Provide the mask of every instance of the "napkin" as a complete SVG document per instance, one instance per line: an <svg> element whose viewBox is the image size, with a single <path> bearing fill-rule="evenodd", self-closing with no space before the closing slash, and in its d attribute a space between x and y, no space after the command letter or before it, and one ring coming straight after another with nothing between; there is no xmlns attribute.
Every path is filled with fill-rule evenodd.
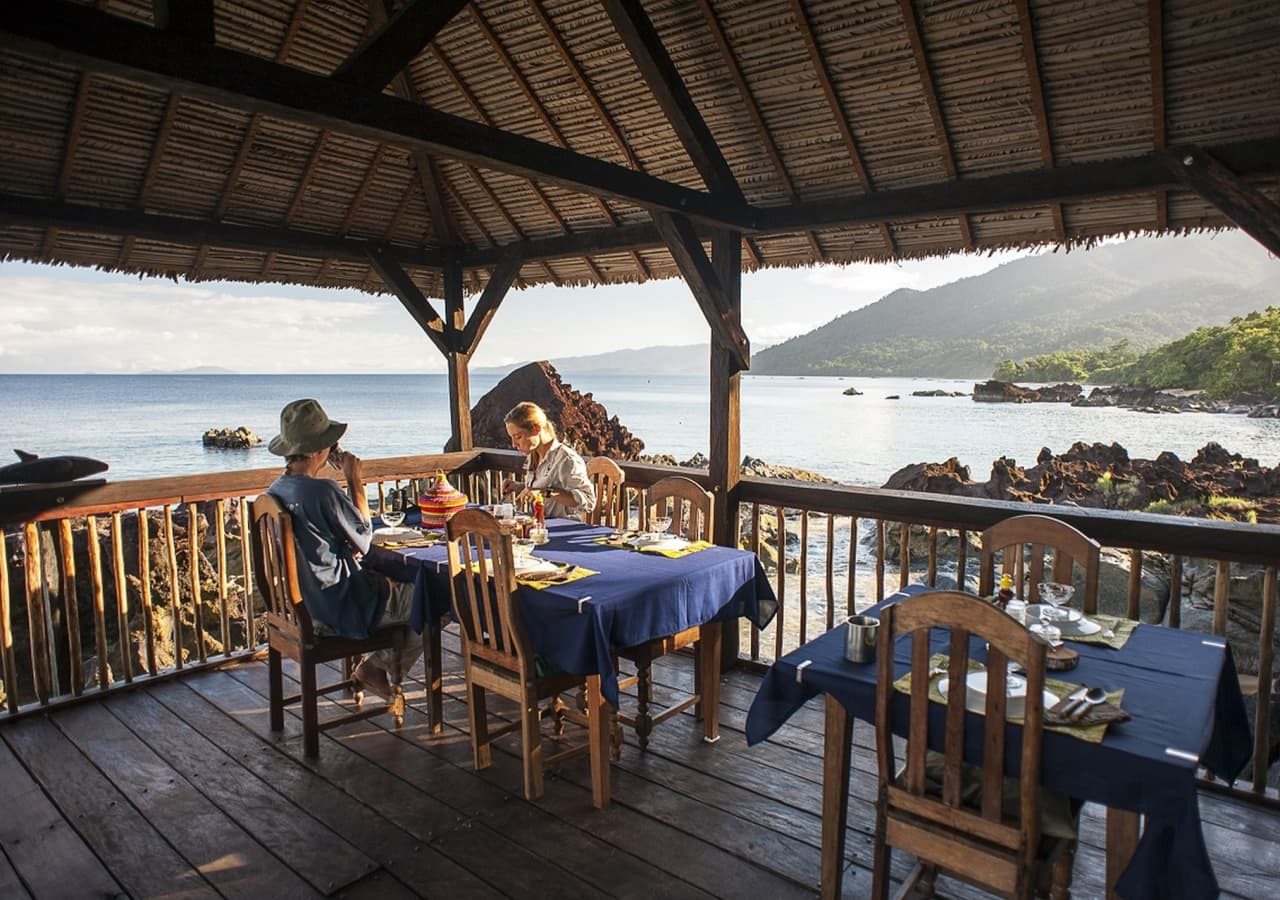
<svg viewBox="0 0 1280 900"><path fill-rule="evenodd" d="M552 572L542 572L526 574L517 574L516 578L518 583L536 590L542 590L552 586L564 584L597 574L597 571L578 566L571 566Z"/></svg>
<svg viewBox="0 0 1280 900"><path fill-rule="evenodd" d="M1123 695L1123 691L1108 692L1108 698L1105 702L1091 706L1086 713L1078 717L1076 715L1066 716L1062 712L1068 704L1065 698L1053 707L1045 711L1044 719L1046 724L1068 732L1075 728L1083 729L1111 723L1128 721L1132 716L1119 705Z"/></svg>

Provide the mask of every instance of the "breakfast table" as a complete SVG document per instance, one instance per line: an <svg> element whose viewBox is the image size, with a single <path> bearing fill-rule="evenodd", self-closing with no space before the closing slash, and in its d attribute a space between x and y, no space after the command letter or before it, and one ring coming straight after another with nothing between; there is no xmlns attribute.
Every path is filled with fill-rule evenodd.
<svg viewBox="0 0 1280 900"><path fill-rule="evenodd" d="M1122 705L1132 719L1108 725L1101 742L1091 743L1064 732L1044 731L1041 779L1045 788L1107 807L1107 894L1127 898L1209 898L1219 893L1203 836L1197 798L1197 770L1202 767L1223 780L1232 781L1248 761L1253 743L1231 650L1221 637L1140 624L1120 649L1072 641L1080 656L1076 668L1059 676L1068 681L1124 691ZM853 718L874 722L877 665L845 660L845 627L838 627L776 661L765 676L749 711L746 732L750 745L765 740L812 697L825 693L823 836L823 896L840 896ZM900 639L895 649L895 679L910 671L910 642ZM913 586L867 611L872 617L881 606L929 589ZM934 653L946 651L947 635L939 628L930 633ZM1006 738L1008 747L1020 744L1022 726L1009 723ZM976 641L970 652L975 660L985 661L985 648ZM1018 754L1012 752L1006 775L1017 775ZM981 760L980 747L966 747L968 761ZM1138 836L1138 816L1145 817L1145 826Z"/></svg>
<svg viewBox="0 0 1280 900"><path fill-rule="evenodd" d="M699 626L701 686L704 736L710 742L718 738L719 656L721 626L745 618L762 628L776 615L777 599L756 555L742 550L706 544L674 556L625 548L612 539L615 530L563 518L548 520L549 541L535 550L534 557L576 571L573 580L533 585L519 578L518 594L525 625L537 654L549 664L569 673L600 676L602 695L616 710L619 696L615 652ZM445 542L441 541L425 546L409 546L390 551L381 548L371 556L372 565L389 576L414 583L413 628L425 636L432 727L439 728L441 703L440 632L452 612Z"/></svg>

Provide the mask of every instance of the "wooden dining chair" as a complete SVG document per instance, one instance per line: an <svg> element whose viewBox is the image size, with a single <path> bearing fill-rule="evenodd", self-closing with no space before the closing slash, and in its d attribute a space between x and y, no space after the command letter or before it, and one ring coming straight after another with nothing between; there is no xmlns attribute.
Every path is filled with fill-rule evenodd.
<svg viewBox="0 0 1280 900"><path fill-rule="evenodd" d="M301 702L304 752L307 756L318 756L320 731L390 712L398 729L403 723L405 704L402 685L405 672L388 672L393 694L388 702L361 709L363 699L351 672L360 655L387 648L402 649L410 638L406 624L378 628L365 639L352 639L331 635L319 635L304 602L298 579L298 564L291 515L276 497L263 493L250 503L255 581L267 604L267 615L270 723L273 731L283 731L285 705ZM318 696L344 690L353 695L357 711L319 723L318 717ZM299 665L300 693L285 698L283 691L282 658L287 656ZM317 688L317 666L336 660L343 661L343 679L326 687Z"/></svg>
<svg viewBox="0 0 1280 900"><path fill-rule="evenodd" d="M601 807L608 804L607 771L608 736L611 728L607 706L600 696L599 677L559 672L537 674L540 666L523 623L517 592L511 537L492 516L480 510L461 510L447 522L447 549L453 608L460 625L473 754L477 771L491 765L491 743L509 732L520 731L525 798L534 801L543 795L543 769L583 752L590 754L594 805ZM563 703L553 703L546 712L557 717L556 735L559 739L564 716L587 728L587 740L543 755L540 701L557 700L559 693L583 688L588 713L583 718ZM519 706L516 720L490 731L486 702L487 691L513 701Z"/></svg>
<svg viewBox="0 0 1280 900"><path fill-rule="evenodd" d="M621 527L626 521L625 475L620 466L613 460L607 457L593 457L586 462L586 469L596 493L596 504L589 517L590 524L612 527Z"/></svg>
<svg viewBox="0 0 1280 900"><path fill-rule="evenodd" d="M996 582L996 555L1001 557L1001 573L1008 573L1013 577L1015 594L1030 603L1039 602L1035 585L1044 580L1074 584L1074 565L1082 567L1082 610L1087 616L1097 613L1101 545L1070 525L1047 515L1031 514L1010 517L986 529L981 536L981 558L979 594L985 597L994 593ZM1045 576L1045 554L1051 555L1050 578Z"/></svg>
<svg viewBox="0 0 1280 900"><path fill-rule="evenodd" d="M1068 898L1075 841L1070 817L1063 836L1049 837L1041 833L1042 792L1040 787L1046 645L997 608L968 593L941 591L917 595L880 610L875 742L879 774L871 896L881 900L888 896L892 847L914 854L917 863L897 896L907 896L916 886L928 897L938 870L1006 897L1029 898L1046 885L1055 900ZM988 688L980 717L966 712L966 690L947 691L945 720L930 717L930 676L940 674L930 662L930 628L949 629L950 647L945 673L951 684L964 684L969 670L969 637L976 636L989 642L986 672ZM1018 755L1020 775L1015 779L1005 777L1007 661L1016 661L1025 670L1027 687L1021 739L1008 750ZM911 636L911 693L903 697L894 686L894 648L901 636ZM905 765L899 770L895 759L893 723L901 724L905 705L907 729ZM963 755L967 736L972 746L972 729L980 730L981 762L967 764Z"/></svg>
<svg viewBox="0 0 1280 900"><path fill-rule="evenodd" d="M635 674L619 681L620 688L635 686L637 694L636 710L634 714L618 711L619 724L634 728L641 751L645 751L653 728L692 705L699 721L706 715L716 716L719 711L703 709L701 686L701 653L694 652L694 691L664 709L656 715L652 714L652 662L661 656L689 647L697 647L701 632L700 626L693 626L675 634L619 650L617 655L634 663ZM671 531L690 540L708 539L710 534L714 497L693 481L681 476L672 476L660 480L649 488L645 513L647 523L656 515L670 515L672 519Z"/></svg>

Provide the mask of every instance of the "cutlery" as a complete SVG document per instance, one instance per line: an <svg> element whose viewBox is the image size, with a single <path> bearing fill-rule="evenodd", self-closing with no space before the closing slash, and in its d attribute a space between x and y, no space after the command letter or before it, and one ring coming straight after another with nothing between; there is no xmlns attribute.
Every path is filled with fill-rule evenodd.
<svg viewBox="0 0 1280 900"><path fill-rule="evenodd" d="M1078 702L1084 699L1089 690L1088 685L1082 685L1072 691L1060 701L1061 714L1065 717L1068 710Z"/></svg>
<svg viewBox="0 0 1280 900"><path fill-rule="evenodd" d="M1107 691L1099 686L1089 689L1073 708L1069 715L1070 721L1077 722L1085 716L1092 707L1107 701Z"/></svg>

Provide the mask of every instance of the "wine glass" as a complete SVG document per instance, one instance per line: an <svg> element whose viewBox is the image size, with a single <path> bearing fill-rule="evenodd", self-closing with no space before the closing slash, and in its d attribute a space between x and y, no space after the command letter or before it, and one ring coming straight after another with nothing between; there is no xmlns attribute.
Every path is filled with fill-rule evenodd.
<svg viewBox="0 0 1280 900"><path fill-rule="evenodd" d="M1074 592L1073 585L1054 582L1040 582L1037 586L1038 595L1042 604L1041 617L1048 620L1062 620L1070 618L1070 612L1061 608L1072 599Z"/></svg>
<svg viewBox="0 0 1280 900"><path fill-rule="evenodd" d="M672 523L672 516L654 516L651 521L652 532L658 536L665 534L668 532Z"/></svg>
<svg viewBox="0 0 1280 900"><path fill-rule="evenodd" d="M397 489L387 493L380 515L382 521L387 527L395 528L401 525L405 518L404 500L401 494Z"/></svg>

